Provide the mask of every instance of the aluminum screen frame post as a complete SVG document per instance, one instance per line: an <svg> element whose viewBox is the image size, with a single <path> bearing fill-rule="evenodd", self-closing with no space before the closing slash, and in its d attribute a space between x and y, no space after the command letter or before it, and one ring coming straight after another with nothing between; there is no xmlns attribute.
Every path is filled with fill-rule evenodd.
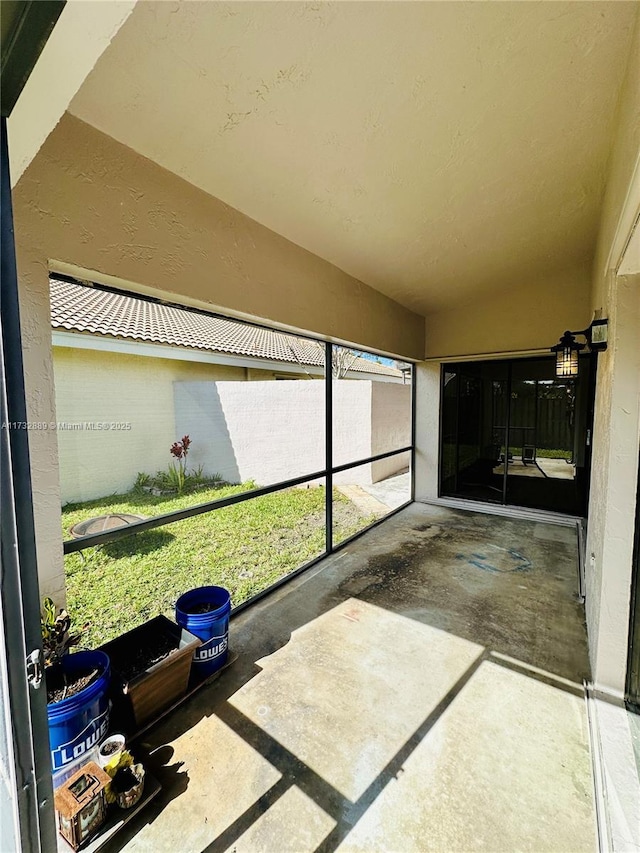
<svg viewBox="0 0 640 853"><path fill-rule="evenodd" d="M28 680L26 656L34 650L41 649L40 609L28 439L28 430L1 429L1 500L2 603L16 780L20 839L23 850L32 853L57 851L45 689L32 687ZM6 117L1 117L1 215L0 302L2 362L2 419L5 424L27 421L11 196Z"/></svg>
<svg viewBox="0 0 640 853"><path fill-rule="evenodd" d="M332 359L333 345L326 341L325 346L325 554L332 554L334 549L333 544L333 382Z"/></svg>

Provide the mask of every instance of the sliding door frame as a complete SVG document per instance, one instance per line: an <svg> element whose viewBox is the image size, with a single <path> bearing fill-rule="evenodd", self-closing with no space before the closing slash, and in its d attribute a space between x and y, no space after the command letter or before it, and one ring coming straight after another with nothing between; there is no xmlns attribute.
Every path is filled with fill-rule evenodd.
<svg viewBox="0 0 640 853"><path fill-rule="evenodd" d="M508 503L508 452L511 429L511 405L513 366L515 362L535 361L546 357L546 353L542 352L538 354L530 354L505 358L478 358L441 362L438 463L438 497L469 501L470 505L481 503L488 503L506 507L519 507L519 504ZM459 451L460 403L460 366L466 364L486 364L488 363L503 364L506 369L507 404L505 418L505 456L501 500L488 498L483 500L460 495L458 488L459 478ZM444 493L443 488L444 458L444 424L445 376L453 367L457 368L457 379L455 418L456 440L455 489L454 493ZM586 384L586 421L585 468L587 478L580 501L586 515L590 487L592 454L595 383L597 367L597 353L589 353L581 357L581 377Z"/></svg>

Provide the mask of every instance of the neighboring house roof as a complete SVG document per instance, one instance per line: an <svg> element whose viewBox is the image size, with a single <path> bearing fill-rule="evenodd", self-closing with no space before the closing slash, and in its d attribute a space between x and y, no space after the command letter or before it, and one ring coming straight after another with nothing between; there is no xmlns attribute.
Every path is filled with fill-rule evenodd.
<svg viewBox="0 0 640 853"><path fill-rule="evenodd" d="M283 333L155 302L55 278L50 278L51 323L53 328L193 349L246 356L282 362L298 363L305 366L322 366L324 359L323 347L315 342ZM350 371L401 377L403 372L395 368L357 356L350 365Z"/></svg>

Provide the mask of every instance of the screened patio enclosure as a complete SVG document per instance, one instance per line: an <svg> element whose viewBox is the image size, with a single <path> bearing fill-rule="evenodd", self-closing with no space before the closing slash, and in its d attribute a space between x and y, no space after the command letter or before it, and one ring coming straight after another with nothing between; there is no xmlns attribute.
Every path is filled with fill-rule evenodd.
<svg viewBox="0 0 640 853"><path fill-rule="evenodd" d="M499 503L586 516L590 465L595 362L591 356L581 357L579 376L575 378L557 380L552 357L448 364L442 367L442 404L440 488L443 496Z"/></svg>
<svg viewBox="0 0 640 853"><path fill-rule="evenodd" d="M593 458L585 555L585 595L592 683L599 692L624 696L629 655L630 589L638 536L634 539L640 423L640 266L632 249L639 245L640 17L635 3L535 4L371 4L364 13L358 4L234 4L154 3L52 3L14 4L32 12L64 6L47 48L14 110L2 100L9 122L4 183L14 205L17 268L3 278L3 346L16 370L6 372L14 404L8 422L57 423L60 411L54 381L49 280L52 273L321 341L326 366L331 346L356 347L414 364L411 439L339 457L341 406L329 375L292 394L330 395L334 419L317 407L319 465L255 481L273 494L240 492L190 518L153 516L132 536L99 545L102 556L139 536L168 538L196 520L222 520L288 493L286 484L318 474L324 502L315 516L323 553L344 544L332 482L411 456L411 497L426 504L447 496L493 502L489 515L506 503L585 515L591 453ZM58 431L4 432L5 449L19 464L21 492L2 506L34 517L16 538L3 531L3 542L20 544L21 566L4 560L3 611L7 643L0 655L0 683L9 750L0 751L19 850L55 850L44 699L27 677L26 655L39 649L39 600L49 594L62 606L68 598L64 566L86 545L64 535L60 508L64 488ZM599 359L593 432L590 396L594 370L583 363L577 383L556 384L548 349L566 329L585 329L594 317L609 319L609 349ZM383 609L397 584L393 571L381 578L356 541L332 557L335 565L352 550L379 590ZM126 485L169 464L128 462ZM22 346L5 333L21 328L4 291L9 282L22 314ZM242 382L220 377L226 401L249 394ZM419 531L406 529L397 562L404 567ZM413 580L406 589L415 596L426 588L428 608L438 617L428 586ZM363 381L350 383L372 412L375 400ZM220 789L209 772L201 787L190 781L190 794ZM192 428L165 417L172 441ZM383 538L411 507L368 535ZM21 81L29 52L15 43ZM506 720L487 702L496 726L508 732ZM450 575L456 583L461 565L455 548ZM83 370L99 357L85 348ZM463 752L456 771L475 766ZM70 442L91 438L78 432L61 437ZM204 434L192 453L210 450ZM2 216L6 239L13 238L8 216ZM549 364L536 373L531 355ZM294 530L309 545L308 526ZM253 478L240 472L235 489ZM281 401L287 387L268 392Z"/></svg>

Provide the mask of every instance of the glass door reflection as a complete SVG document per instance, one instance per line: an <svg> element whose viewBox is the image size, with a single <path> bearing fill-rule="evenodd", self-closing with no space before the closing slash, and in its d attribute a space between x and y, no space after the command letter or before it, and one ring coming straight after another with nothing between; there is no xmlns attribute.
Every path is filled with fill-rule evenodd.
<svg viewBox="0 0 640 853"><path fill-rule="evenodd" d="M586 515L590 459L590 442L595 364L590 356L582 356L579 377L556 379L553 359L548 357L514 360L450 364L443 368L441 438L441 495L536 508L574 515Z"/></svg>
<svg viewBox="0 0 640 853"><path fill-rule="evenodd" d="M580 502L576 484L576 463L584 438L576 417L579 381L572 378L556 379L553 361L546 359L513 362L511 371L509 441L507 464L506 503L578 515Z"/></svg>
<svg viewBox="0 0 640 853"><path fill-rule="evenodd" d="M482 501L503 502L505 485L504 471L498 470L501 452L504 448L506 437L506 421L508 372L504 362L485 362L446 366L443 377L441 480L443 493Z"/></svg>

